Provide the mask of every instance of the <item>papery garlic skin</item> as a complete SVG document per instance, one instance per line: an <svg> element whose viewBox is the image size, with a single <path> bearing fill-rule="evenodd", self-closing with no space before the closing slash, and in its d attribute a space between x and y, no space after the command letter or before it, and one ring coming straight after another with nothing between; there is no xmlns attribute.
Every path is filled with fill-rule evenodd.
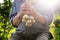
<svg viewBox="0 0 60 40"><path fill-rule="evenodd" d="M28 21L26 19L22 19L22 22L25 23Z"/></svg>
<svg viewBox="0 0 60 40"><path fill-rule="evenodd" d="M35 21L37 20L33 20L33 23L37 22Z"/></svg>
<svg viewBox="0 0 60 40"><path fill-rule="evenodd" d="M32 16L30 16L29 19L33 20L35 18Z"/></svg>
<svg viewBox="0 0 60 40"><path fill-rule="evenodd" d="M22 22L25 23L26 23L27 20L28 22L29 16L28 15L24 15L22 19Z"/></svg>
<svg viewBox="0 0 60 40"><path fill-rule="evenodd" d="M30 20L28 20L25 25L28 27L31 27L32 25L32 21Z"/></svg>
<svg viewBox="0 0 60 40"><path fill-rule="evenodd" d="M35 23L35 20L33 16L29 16L31 17L28 19L32 20L33 23Z"/></svg>
<svg viewBox="0 0 60 40"><path fill-rule="evenodd" d="M28 15L24 15L23 18L24 19L29 19L29 16Z"/></svg>
<svg viewBox="0 0 60 40"><path fill-rule="evenodd" d="M33 16L24 15L22 19L22 22L25 23L26 27L31 27L35 22L35 20Z"/></svg>

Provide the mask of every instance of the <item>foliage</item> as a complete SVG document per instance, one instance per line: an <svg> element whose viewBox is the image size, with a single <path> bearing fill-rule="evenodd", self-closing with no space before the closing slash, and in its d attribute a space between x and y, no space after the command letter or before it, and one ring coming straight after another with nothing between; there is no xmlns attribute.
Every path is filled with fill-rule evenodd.
<svg viewBox="0 0 60 40"><path fill-rule="evenodd" d="M57 18L54 22L54 23L56 27L60 27L60 20L58 19Z"/></svg>
<svg viewBox="0 0 60 40"><path fill-rule="evenodd" d="M15 28L10 24L9 19L9 12L11 8L11 0L4 0L4 3L0 3L0 40L8 40L10 38L11 34L14 30Z"/></svg>
<svg viewBox="0 0 60 40"><path fill-rule="evenodd" d="M55 31L54 29L54 35L55 39L53 40L60 40L60 13L55 15L57 16L56 17L54 21L55 29L54 27Z"/></svg>
<svg viewBox="0 0 60 40"><path fill-rule="evenodd" d="M54 23L55 27L60 27L60 13L57 13L55 16L55 18Z"/></svg>
<svg viewBox="0 0 60 40"><path fill-rule="evenodd" d="M60 13L56 13L54 16L54 18L50 26L51 26L50 29L51 34L52 32L53 38L52 40L60 40L60 31L59 33L60 29Z"/></svg>

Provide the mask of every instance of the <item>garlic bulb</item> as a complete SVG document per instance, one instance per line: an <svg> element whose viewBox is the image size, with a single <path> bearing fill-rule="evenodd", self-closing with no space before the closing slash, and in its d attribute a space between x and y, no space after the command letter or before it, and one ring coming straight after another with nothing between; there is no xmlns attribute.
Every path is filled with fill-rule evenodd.
<svg viewBox="0 0 60 40"><path fill-rule="evenodd" d="M34 23L37 21L33 20L33 24Z"/></svg>
<svg viewBox="0 0 60 40"><path fill-rule="evenodd" d="M24 15L22 19L22 22L25 23L26 23L26 22L29 18L29 16L28 15Z"/></svg>
<svg viewBox="0 0 60 40"><path fill-rule="evenodd" d="M29 19L29 16L28 15L24 15L23 18L24 19Z"/></svg>
<svg viewBox="0 0 60 40"><path fill-rule="evenodd" d="M33 23L35 23L35 20L33 16L29 16L31 17L28 19L32 20Z"/></svg>
<svg viewBox="0 0 60 40"><path fill-rule="evenodd" d="M27 20L26 19L22 19L22 22L25 23L26 23Z"/></svg>
<svg viewBox="0 0 60 40"><path fill-rule="evenodd" d="M35 18L32 16L30 16L29 19L32 20Z"/></svg>
<svg viewBox="0 0 60 40"><path fill-rule="evenodd" d="M31 27L32 25L32 21L30 20L28 20L25 25L28 27Z"/></svg>
<svg viewBox="0 0 60 40"><path fill-rule="evenodd" d="M24 15L22 19L22 22L25 23L26 27L30 27L34 24L32 23L35 23L35 20L33 16Z"/></svg>

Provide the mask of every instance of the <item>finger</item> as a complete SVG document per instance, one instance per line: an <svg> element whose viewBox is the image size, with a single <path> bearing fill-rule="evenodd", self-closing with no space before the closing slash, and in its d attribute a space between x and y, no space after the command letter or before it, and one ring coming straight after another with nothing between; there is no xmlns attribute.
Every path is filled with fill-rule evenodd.
<svg viewBox="0 0 60 40"><path fill-rule="evenodd" d="M23 11L24 13L29 15L30 12L28 11Z"/></svg>
<svg viewBox="0 0 60 40"><path fill-rule="evenodd" d="M28 11L29 10L33 10L35 8L31 7L22 7L22 10L27 10Z"/></svg>
<svg viewBox="0 0 60 40"><path fill-rule="evenodd" d="M30 12L28 11L22 11L23 15L24 14L30 15Z"/></svg>
<svg viewBox="0 0 60 40"><path fill-rule="evenodd" d="M24 8L28 7L32 7L30 6L32 5L28 4L25 3L20 6L22 7L26 7Z"/></svg>
<svg viewBox="0 0 60 40"><path fill-rule="evenodd" d="M27 11L31 10L31 8L26 7L28 8L22 7L24 8L20 8L22 9L20 10Z"/></svg>

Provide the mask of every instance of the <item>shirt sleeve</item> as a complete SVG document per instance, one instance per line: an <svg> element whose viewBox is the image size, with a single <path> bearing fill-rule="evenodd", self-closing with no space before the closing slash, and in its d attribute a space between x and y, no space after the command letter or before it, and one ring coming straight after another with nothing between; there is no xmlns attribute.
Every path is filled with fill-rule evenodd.
<svg viewBox="0 0 60 40"><path fill-rule="evenodd" d="M15 27L17 26L13 24L13 19L17 14L19 12L21 8L21 4L25 2L24 0L14 0L14 2L12 4L12 9L9 15L9 17L11 24Z"/></svg>
<svg viewBox="0 0 60 40"><path fill-rule="evenodd" d="M53 11L50 10L46 11L43 15L43 16L45 20L45 24L43 25L47 26L50 25L53 19Z"/></svg>
<svg viewBox="0 0 60 40"><path fill-rule="evenodd" d="M12 22L13 18L17 15L16 5L15 0L12 4L12 10L10 11L9 18L11 23L15 28L15 25L13 25L13 20Z"/></svg>

